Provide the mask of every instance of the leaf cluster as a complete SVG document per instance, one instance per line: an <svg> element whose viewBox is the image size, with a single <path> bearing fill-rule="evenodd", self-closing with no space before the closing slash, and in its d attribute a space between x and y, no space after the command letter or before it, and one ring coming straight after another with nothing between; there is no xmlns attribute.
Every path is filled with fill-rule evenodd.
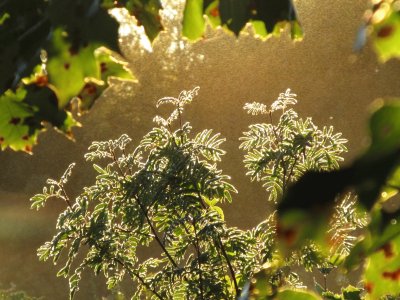
<svg viewBox="0 0 400 300"><path fill-rule="evenodd" d="M332 126L320 129L313 123L311 118L301 119L293 109L287 107L297 103L296 96L288 89L285 93L281 93L277 100L273 102L269 110L264 103L247 103L243 108L250 114L260 114L267 115L269 123L251 124L248 131L243 133L240 148L246 151L244 162L251 180L263 181L263 185L269 193L269 200L277 202L286 191L287 187L307 171L314 170L331 170L339 167L339 162L343 160L341 154L347 150L345 146L347 140L341 137L341 133L334 133ZM274 124L273 116L281 111L278 121Z"/></svg>
<svg viewBox="0 0 400 300"><path fill-rule="evenodd" d="M83 270L92 269L96 274L103 273L107 280L108 288L113 289L127 276L131 279L136 289L131 299L237 299L319 299L318 295L306 290L294 267L302 267L307 271L319 270L326 278L334 268L345 266L348 270L367 256L371 262L364 275L366 284L365 291L377 297L398 294L395 282L398 278L399 256L397 213L389 214L378 208L370 215L359 208L357 198L352 193L335 198L333 215L323 214L305 221L301 208L318 202L307 203L307 197L298 200L295 213L284 215L284 207L291 213L292 203L287 200L297 179L311 172L336 172L347 142L329 126L319 130L310 118L302 120L291 106L297 103L296 95L287 90L269 108L263 103L245 104L248 113L265 115L269 123L253 124L243 134L241 148L246 152L244 161L251 179L262 181L270 199L278 202L278 209L249 231L227 226L221 204L232 201L232 194L237 192L230 180L217 166L226 152L220 147L226 139L209 129L194 133L190 123L183 120L184 107L191 102L200 89L196 86L193 90L181 92L178 97L164 97L156 105L173 105L172 113L166 118L159 116L153 120L158 124L134 146L126 134L115 140L93 142L85 156L97 173L95 182L74 199L69 198L64 189L74 164L70 165L59 181L49 179L43 192L31 198L33 208L41 208L49 198L59 198L67 204L57 221L57 234L37 251L40 259L64 263L57 276L69 277L71 299L78 289ZM326 299L360 299L361 290L349 287L341 294L335 294L317 284L317 292ZM327 216L329 227L319 240L320 229L309 226ZM158 247L159 253L155 257L138 258L151 245ZM370 284L375 281L384 283L391 288L386 294L382 288ZM289 227L282 220L297 225L296 231ZM360 230L365 230L364 239L359 240ZM271 188L271 180L277 187L278 193ZM310 198L315 197L312 189L308 189ZM396 184L396 176L390 182Z"/></svg>
<svg viewBox="0 0 400 300"><path fill-rule="evenodd" d="M57 234L37 251L40 259L58 261L62 252L66 252L66 261L57 276L69 277L71 297L76 293L83 269L90 268L97 274L101 272L106 276L108 287L113 288L127 275L135 282L136 290L133 298L176 299L196 298L201 299L233 299L239 294L240 288L263 263L272 257L271 220L265 221L253 230L244 231L226 226L220 203L231 202L236 189L229 182L229 178L216 165L225 152L219 147L224 140L210 130L204 130L193 136L190 123L183 123L179 114L179 129L172 130L172 122L164 123L150 131L133 150L128 150L131 140L125 134L116 140L92 143L85 157L88 161L107 162L92 165L98 174L94 185L87 188L73 201L63 194L63 188L71 167L59 181L48 180L50 191L32 197L32 207L41 207L49 197L57 197L71 204L60 215L57 222ZM172 103L177 111L191 101L198 88L184 93L178 98L162 98L158 104ZM137 254L151 244L156 244L161 252L159 256L139 261ZM77 263L78 252L85 257Z"/></svg>

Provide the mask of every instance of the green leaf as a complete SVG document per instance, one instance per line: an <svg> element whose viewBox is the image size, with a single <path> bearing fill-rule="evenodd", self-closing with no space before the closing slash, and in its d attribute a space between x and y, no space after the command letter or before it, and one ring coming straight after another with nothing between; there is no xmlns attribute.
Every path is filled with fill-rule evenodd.
<svg viewBox="0 0 400 300"><path fill-rule="evenodd" d="M47 199L46 195L42 194L37 194L30 198L31 203L32 202L31 206L32 210L34 208L36 208L36 210L39 210L39 208L44 206L45 202Z"/></svg>
<svg viewBox="0 0 400 300"><path fill-rule="evenodd" d="M353 286L349 285L349 286L343 289L342 288L343 300L361 300L361 296L362 290Z"/></svg>
<svg viewBox="0 0 400 300"><path fill-rule="evenodd" d="M131 14L135 16L138 21L138 25L142 25L148 38L152 41L156 38L160 31L164 29L161 23L161 19L159 14L159 10L163 8L162 7L160 0L129 0L125 6Z"/></svg>
<svg viewBox="0 0 400 300"><path fill-rule="evenodd" d="M49 81L56 91L58 98L58 104L59 108L63 108L70 102L73 97L77 96L84 86L86 78L100 79L100 70L95 60L94 51L97 46L91 45L78 50L71 50L72 45L64 35L62 29L59 29L54 31L50 49L48 51L49 59L47 65L47 69Z"/></svg>
<svg viewBox="0 0 400 300"><path fill-rule="evenodd" d="M282 28L288 24L291 28L291 36L296 39L301 38L303 34L299 23L297 19L295 8L291 0L243 0L239 1L231 0L216 0L212 1L194 0L188 0L185 5L183 24L183 35L192 40L200 39L204 32L204 24L203 15L207 15L209 22L214 28L221 25L236 35L238 35L248 22L252 23L255 33L264 38L271 34L279 35Z"/></svg>
<svg viewBox="0 0 400 300"><path fill-rule="evenodd" d="M34 129L32 133L29 126L24 122L29 118L33 117L34 113L33 108L23 102L27 92L23 89L19 89L14 93L9 90L2 96L0 96L0 146L3 151L7 146L14 150L22 150L30 153L32 148L36 140L37 133Z"/></svg>
<svg viewBox="0 0 400 300"><path fill-rule="evenodd" d="M386 100L386 102L383 106L383 101L377 101L375 106L379 106L378 107L373 114L370 119L369 125L371 134L371 145L367 154L371 155L377 153L387 153L399 147L400 147L400 101L392 99L394 100Z"/></svg>
<svg viewBox="0 0 400 300"><path fill-rule="evenodd" d="M93 168L100 174L105 174L109 173L107 171L96 164L93 164Z"/></svg>
<svg viewBox="0 0 400 300"><path fill-rule="evenodd" d="M221 218L223 221L224 219L224 213L222 209L223 208L221 208L217 206L211 206L211 209L217 212Z"/></svg>
<svg viewBox="0 0 400 300"><path fill-rule="evenodd" d="M394 11L394 5L392 2L390 9L386 12L386 16L382 21L372 25L373 29L372 35L374 48L377 53L380 60L384 62L392 58L400 58L400 15L399 11ZM384 13L381 11L385 10L382 4L382 8L377 10L374 14Z"/></svg>
<svg viewBox="0 0 400 300"><path fill-rule="evenodd" d="M205 29L205 21L203 17L203 0L187 0L185 6L183 18L182 31L183 35L189 39L194 41L202 37Z"/></svg>
<svg viewBox="0 0 400 300"><path fill-rule="evenodd" d="M109 87L110 83L110 79L115 79L127 81L134 81L134 77L132 73L129 69L126 62L116 59L108 49L104 48L99 48L94 51L97 67L100 71L100 80L90 79L86 78L85 83L83 87L80 91L78 95L79 101L79 113L82 113L88 111L103 92Z"/></svg>
<svg viewBox="0 0 400 300"><path fill-rule="evenodd" d="M109 50L102 49L95 52L98 47L103 46L119 53L118 30L119 24L97 0L55 0L50 2L42 0L23 0L19 1L6 1L2 8L4 12L0 26L0 62L2 69L0 76L0 91L1 95L0 113L3 121L0 125L0 143L2 149L9 148L30 152L44 123L49 123L72 139L71 127L79 125L68 110L72 108L71 101L74 97L81 96L79 106L80 112L86 111L109 85L109 78L115 77L132 80L132 75L124 63L112 57ZM3 93L9 88L15 88L19 84L19 90L27 90L18 102L11 96L12 92ZM159 1L139 1L145 10L150 13ZM12 123L16 127L11 127L5 121L11 114L16 114ZM41 49L46 49L47 57L40 53ZM42 66L39 66L40 62L42 58ZM24 78L22 85L20 79Z"/></svg>
<svg viewBox="0 0 400 300"><path fill-rule="evenodd" d="M366 265L366 269L364 273L365 288L368 294L368 299L378 299L383 296L388 295L398 296L400 292L400 235L394 239L381 251L379 251L371 255L368 260Z"/></svg>
<svg viewBox="0 0 400 300"><path fill-rule="evenodd" d="M382 250L391 253L391 242L393 239L397 239L400 234L400 210L390 213L386 211L379 206L372 211L370 224L368 226L368 230L364 238L356 244L343 264L347 269L351 269L357 266L359 266L364 259L378 251Z"/></svg>
<svg viewBox="0 0 400 300"><path fill-rule="evenodd" d="M280 300L321 300L323 299L310 291L294 290L288 289L284 289L280 291L279 292L275 298L275 299Z"/></svg>

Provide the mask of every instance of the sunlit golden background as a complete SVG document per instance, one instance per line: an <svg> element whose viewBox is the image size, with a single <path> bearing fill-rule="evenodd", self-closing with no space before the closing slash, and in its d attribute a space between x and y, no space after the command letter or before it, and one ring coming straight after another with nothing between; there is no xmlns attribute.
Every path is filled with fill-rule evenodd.
<svg viewBox="0 0 400 300"><path fill-rule="evenodd" d="M292 42L287 32L280 37L263 41L253 38L250 29L238 39L220 30L208 30L204 39L194 44L189 43L180 37L179 21L181 17L181 7L176 0L163 1L169 8L164 13L166 31L157 38L152 47L126 19L121 29L122 49L138 83L116 82L95 105L90 113L80 119L83 127L74 131L76 143L51 130L41 136L32 156L8 151L0 153L0 288L8 288L13 284L33 296L42 296L46 299L68 299L68 281L55 276L57 268L50 262L40 263L36 256L36 249L53 235L57 214L64 208L63 203L49 202L46 208L38 212L30 210L29 197L39 192L48 177L58 178L71 161L78 162L67 190L75 196L84 185L93 183L93 172L91 166L83 161L83 155L91 141L115 138L126 132L137 142L153 125L152 119L158 112L154 103L163 96L177 96L181 90L201 86L200 93L186 111L184 118L191 122L195 131L211 127L228 139L223 148L228 151L221 166L225 173L229 174L239 191L232 204L224 207L228 224L247 229L261 221L268 211L265 193L259 185L245 177L241 151L238 150L238 138L251 122L263 120L246 115L242 108L245 102L254 101L270 103L287 88L298 94L297 110L301 116L311 116L317 125L332 125L349 139L346 161L350 161L368 144L366 123L369 104L377 97L400 96L400 63L396 60L381 65L369 45L359 53L353 53L353 44L367 4L366 0L350 1L346 0L324 1L311 0L295 1L305 34L304 41ZM76 299L99 299L108 295L101 278L97 278L88 273L85 276Z"/></svg>

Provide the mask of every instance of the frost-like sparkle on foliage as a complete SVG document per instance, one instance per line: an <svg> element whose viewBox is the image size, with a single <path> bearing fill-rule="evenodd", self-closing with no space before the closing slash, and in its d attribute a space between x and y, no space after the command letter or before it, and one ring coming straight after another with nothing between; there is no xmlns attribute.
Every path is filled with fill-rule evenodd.
<svg viewBox="0 0 400 300"><path fill-rule="evenodd" d="M153 118L153 122L157 124L165 127L170 126L172 122L178 119L182 114L184 109L184 105L191 103L195 95L197 95L200 88L199 85L193 89L188 91L186 90L181 91L178 97L163 97L157 101L156 107L166 104L170 103L176 107L174 111L170 115L167 119L162 118L161 116L157 116Z"/></svg>
<svg viewBox="0 0 400 300"><path fill-rule="evenodd" d="M320 129L313 123L311 118L301 119L293 109L287 106L297 104L296 95L288 88L285 93L281 93L278 98L271 106L270 110L266 110L266 105L259 103L246 104L244 108L250 114L269 114L268 123L251 124L248 131L243 133L240 148L246 151L244 163L248 170L247 174L254 180L261 181L269 194L269 200L276 202L285 192L289 184L295 181L308 170L331 170L339 167L339 162L343 160L341 154L347 150L345 146L347 140L342 138L340 133L334 133L332 126ZM273 123L273 119L278 120Z"/></svg>
<svg viewBox="0 0 400 300"><path fill-rule="evenodd" d="M367 224L367 214L357 211L357 198L350 193L341 200L335 208L335 212L330 222L330 228L328 232L330 234L331 246L331 253L345 256L349 254L354 244L357 240L355 233L356 229L364 228Z"/></svg>
<svg viewBox="0 0 400 300"><path fill-rule="evenodd" d="M243 108L248 112L246 113L253 115L266 114L270 111L267 109L267 105L261 103L255 102L251 102L253 103L246 103Z"/></svg>
<svg viewBox="0 0 400 300"><path fill-rule="evenodd" d="M288 89L284 92L286 93L280 93L278 99L275 100L271 106L271 110L273 111L280 110L280 109L285 110L288 105L294 105L298 102L297 101L296 99L297 95L293 93L291 93L291 89Z"/></svg>
<svg viewBox="0 0 400 300"><path fill-rule="evenodd" d="M298 102L297 101L296 99L297 95L293 93L292 94L290 89L286 89L285 93L280 93L278 98L273 102L269 110L267 106L267 105L258 102L246 103L243 108L247 111L248 114L255 115L266 114L271 113L278 110L284 110L290 105L294 105Z"/></svg>

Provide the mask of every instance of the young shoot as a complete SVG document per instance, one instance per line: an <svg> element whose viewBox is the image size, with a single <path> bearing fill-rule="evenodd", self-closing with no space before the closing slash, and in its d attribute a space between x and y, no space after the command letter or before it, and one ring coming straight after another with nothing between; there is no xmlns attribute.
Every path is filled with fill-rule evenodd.
<svg viewBox="0 0 400 300"><path fill-rule="evenodd" d="M341 133L335 133L332 126L325 126L320 129L314 124L311 118L301 119L293 108L288 107L297 104L296 95L292 93L288 88L285 93L281 93L268 110L265 104L254 102L245 104L244 109L251 115L268 115L265 123L252 124L240 139L242 141L240 148L246 151L244 162L251 180L261 181L269 194L268 199L276 203L286 191L289 185L295 181L307 171L312 170L318 171L325 170L331 170L339 167L339 162L343 161L342 154L347 151L346 144L347 140L343 138Z"/></svg>

